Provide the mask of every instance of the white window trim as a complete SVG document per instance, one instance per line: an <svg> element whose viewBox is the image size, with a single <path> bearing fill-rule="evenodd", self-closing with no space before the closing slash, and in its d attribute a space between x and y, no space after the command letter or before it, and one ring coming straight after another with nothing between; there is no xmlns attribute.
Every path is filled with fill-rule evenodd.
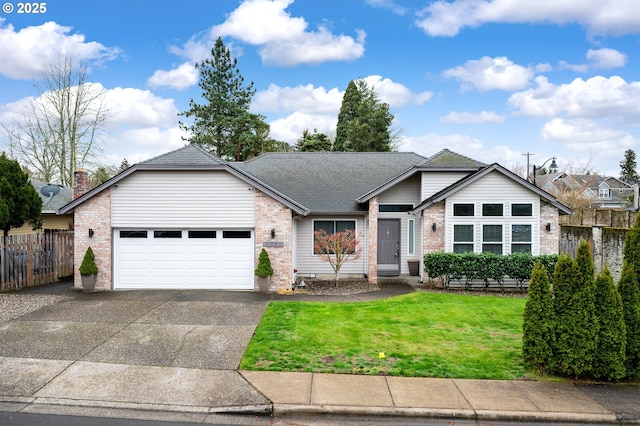
<svg viewBox="0 0 640 426"><path fill-rule="evenodd" d="M354 218L327 218L325 219L319 218L312 220L311 231L311 252L312 256L320 257L320 255L315 253L314 248L314 237L315 221L332 221L334 222L339 221L350 221L354 222L354 231L356 236L358 236L358 220ZM364 244L361 240L359 244Z"/></svg>
<svg viewBox="0 0 640 426"><path fill-rule="evenodd" d="M415 244L416 240L415 235L415 219L408 219L407 228L407 256L415 256Z"/></svg>
<svg viewBox="0 0 640 426"><path fill-rule="evenodd" d="M503 222L496 223L488 222L484 222L480 224L481 228L480 229L481 234L480 239L480 253L484 252L483 244L490 244L495 245L500 244L502 247L501 254L504 255L505 253L505 228L508 227L510 231L511 229L508 222L502 221ZM488 242L484 241L484 225L495 226L501 226L501 242Z"/></svg>

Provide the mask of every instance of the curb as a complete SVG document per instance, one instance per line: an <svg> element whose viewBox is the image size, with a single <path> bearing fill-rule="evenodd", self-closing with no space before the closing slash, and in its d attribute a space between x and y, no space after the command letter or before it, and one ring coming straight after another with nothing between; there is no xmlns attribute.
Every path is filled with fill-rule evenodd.
<svg viewBox="0 0 640 426"><path fill-rule="evenodd" d="M457 419L485 421L519 421L569 423L618 424L622 423L615 414L596 414L548 412L505 411L441 409L406 407L369 407L281 404L273 404L273 416L291 416L301 414L307 415L312 414L352 415L361 416L390 416L424 418ZM636 424L629 422L623 422L627 424Z"/></svg>

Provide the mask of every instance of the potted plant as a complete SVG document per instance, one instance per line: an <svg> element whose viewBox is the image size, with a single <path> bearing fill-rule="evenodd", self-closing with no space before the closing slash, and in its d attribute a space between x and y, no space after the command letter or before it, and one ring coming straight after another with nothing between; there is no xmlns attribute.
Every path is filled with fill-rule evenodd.
<svg viewBox="0 0 640 426"><path fill-rule="evenodd" d="M260 253L257 266L255 270L255 274L258 278L258 286L260 291L265 293L269 292L270 286L270 278L274 272L267 251L263 248Z"/></svg>
<svg viewBox="0 0 640 426"><path fill-rule="evenodd" d="M95 262L95 257L92 248L88 247L81 264L79 270L81 277L82 284L83 290L89 292L94 290L97 276L98 270L97 266Z"/></svg>

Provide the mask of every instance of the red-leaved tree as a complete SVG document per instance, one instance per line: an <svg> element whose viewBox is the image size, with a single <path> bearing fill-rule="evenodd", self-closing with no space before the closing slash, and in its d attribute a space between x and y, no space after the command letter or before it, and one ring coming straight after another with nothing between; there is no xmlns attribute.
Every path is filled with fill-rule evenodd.
<svg viewBox="0 0 640 426"><path fill-rule="evenodd" d="M314 252L320 256L321 260L330 264L335 273L335 280L338 281L340 270L344 263L359 259L362 253L358 238L353 230L348 230L341 232L330 234L323 230L314 232Z"/></svg>

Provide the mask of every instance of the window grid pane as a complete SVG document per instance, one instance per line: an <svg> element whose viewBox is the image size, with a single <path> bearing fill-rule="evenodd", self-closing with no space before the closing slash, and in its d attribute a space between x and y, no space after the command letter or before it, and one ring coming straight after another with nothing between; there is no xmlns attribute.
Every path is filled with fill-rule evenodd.
<svg viewBox="0 0 640 426"><path fill-rule="evenodd" d="M512 204L511 207L511 215L514 216L532 216L532 204Z"/></svg>
<svg viewBox="0 0 640 426"><path fill-rule="evenodd" d="M503 205L501 204L483 204L482 207L482 212L483 216L503 216Z"/></svg>
<svg viewBox="0 0 640 426"><path fill-rule="evenodd" d="M454 204L454 216L474 216L474 204Z"/></svg>
<svg viewBox="0 0 640 426"><path fill-rule="evenodd" d="M502 225L483 225L483 242L503 242L502 235Z"/></svg>

